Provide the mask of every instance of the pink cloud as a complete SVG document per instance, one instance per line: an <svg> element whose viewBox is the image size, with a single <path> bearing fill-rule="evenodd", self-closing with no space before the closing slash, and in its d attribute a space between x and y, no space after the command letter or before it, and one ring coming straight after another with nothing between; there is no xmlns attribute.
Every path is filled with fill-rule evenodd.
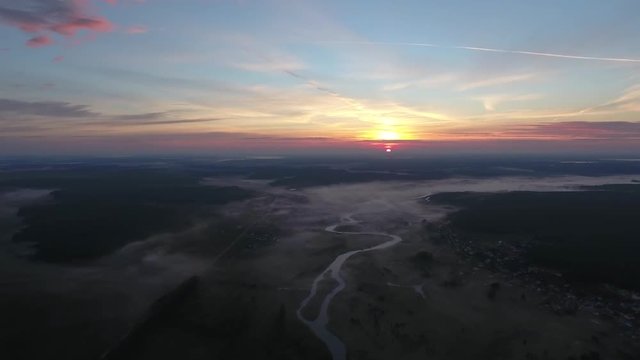
<svg viewBox="0 0 640 360"><path fill-rule="evenodd" d="M65 1L53 0L22 0L10 6L0 8L0 23L17 28L27 33L36 34L26 44L31 47L38 47L53 44L50 34L55 33L67 37L74 37L78 31L84 30L93 33L108 32L113 30L113 24L107 19L101 16L91 14L88 8L90 3L86 0L69 0ZM105 0L114 4L116 0Z"/></svg>
<svg viewBox="0 0 640 360"><path fill-rule="evenodd" d="M59 63L63 61L64 60L64 56L57 56L52 59L53 64L54 63Z"/></svg>
<svg viewBox="0 0 640 360"><path fill-rule="evenodd" d="M67 22L53 25L48 28L53 31L66 36L74 36L78 30L89 30L97 32L110 32L113 28L113 24L106 19L102 17L96 17L94 18L79 18L71 19Z"/></svg>
<svg viewBox="0 0 640 360"><path fill-rule="evenodd" d="M53 40L48 36L44 35L40 35L34 37L27 41L27 46L34 48L41 47L49 45L53 43Z"/></svg>
<svg viewBox="0 0 640 360"><path fill-rule="evenodd" d="M126 29L126 32L130 34L140 34L145 33L149 30L148 29L146 26L138 25L134 25L136 26L132 26Z"/></svg>

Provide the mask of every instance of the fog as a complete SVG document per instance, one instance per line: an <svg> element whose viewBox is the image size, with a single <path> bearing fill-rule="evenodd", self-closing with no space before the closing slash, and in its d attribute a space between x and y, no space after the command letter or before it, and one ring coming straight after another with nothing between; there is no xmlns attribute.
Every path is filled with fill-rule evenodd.
<svg viewBox="0 0 640 360"><path fill-rule="evenodd" d="M508 177L481 179L469 178L460 178L414 182L377 182L309 188L303 192L311 199L311 207L318 207L320 212L325 213L329 211L337 215L349 213L373 214L395 209L395 211L434 220L446 215L453 208L429 203L427 197L436 193L451 192L465 192L542 191L579 191L582 186L631 183L637 177L627 176L586 177L580 176L558 176L545 178L533 177Z"/></svg>
<svg viewBox="0 0 640 360"><path fill-rule="evenodd" d="M21 206L25 206L37 201L41 201L47 198L50 194L52 190L40 189L19 189L16 190L0 193L0 218L5 218L15 214Z"/></svg>

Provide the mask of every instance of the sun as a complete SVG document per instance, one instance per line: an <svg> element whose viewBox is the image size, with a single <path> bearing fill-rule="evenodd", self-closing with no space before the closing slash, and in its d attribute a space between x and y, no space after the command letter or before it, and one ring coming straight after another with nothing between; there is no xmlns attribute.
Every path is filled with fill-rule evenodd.
<svg viewBox="0 0 640 360"><path fill-rule="evenodd" d="M393 131L379 131L376 136L378 140L400 140L400 136L397 132Z"/></svg>

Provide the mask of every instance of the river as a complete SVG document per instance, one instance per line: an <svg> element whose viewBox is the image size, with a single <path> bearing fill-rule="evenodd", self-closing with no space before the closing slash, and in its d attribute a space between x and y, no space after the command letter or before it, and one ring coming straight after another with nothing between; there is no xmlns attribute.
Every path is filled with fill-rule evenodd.
<svg viewBox="0 0 640 360"><path fill-rule="evenodd" d="M308 295L301 303L297 311L297 315L298 319L307 325L319 339L325 343L329 350L334 360L346 360L346 348L343 342L327 328L329 321L329 306L336 295L346 287L346 283L340 273L341 268L350 257L356 254L369 251L385 249L394 245L402 241L401 237L396 235L380 232L352 232L335 230L338 226L343 225L358 224L357 220L353 219L352 215L349 214L342 217L340 222L326 227L325 231L338 234L375 236L389 237L390 240L371 247L357 250L352 250L338 255L328 267L314 279L313 283ZM306 319L302 314L304 309L316 296L319 284L328 275L336 281L337 285L323 298L317 318L310 320Z"/></svg>

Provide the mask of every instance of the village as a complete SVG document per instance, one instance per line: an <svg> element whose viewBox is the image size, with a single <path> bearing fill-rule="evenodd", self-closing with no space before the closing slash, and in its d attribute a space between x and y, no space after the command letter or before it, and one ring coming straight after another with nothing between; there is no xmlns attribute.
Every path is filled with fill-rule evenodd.
<svg viewBox="0 0 640 360"><path fill-rule="evenodd" d="M544 300L539 305L548 309L559 316L574 316L579 313L590 315L596 324L602 321L611 321L617 326L620 333L632 340L640 340L640 294L630 290L623 289L607 284L593 284L577 282L567 278L560 272L550 269L531 265L526 256L527 249L533 245L534 239L517 239L518 241L479 241L467 235L460 235L447 223L438 225L430 224L425 225L432 231L436 229L439 235L464 260L470 262L475 270L486 269L500 275L505 283L523 287L542 296ZM500 285L496 282L489 285L488 296L496 296ZM526 302L527 296L523 291L521 298ZM594 343L599 340L594 338Z"/></svg>

